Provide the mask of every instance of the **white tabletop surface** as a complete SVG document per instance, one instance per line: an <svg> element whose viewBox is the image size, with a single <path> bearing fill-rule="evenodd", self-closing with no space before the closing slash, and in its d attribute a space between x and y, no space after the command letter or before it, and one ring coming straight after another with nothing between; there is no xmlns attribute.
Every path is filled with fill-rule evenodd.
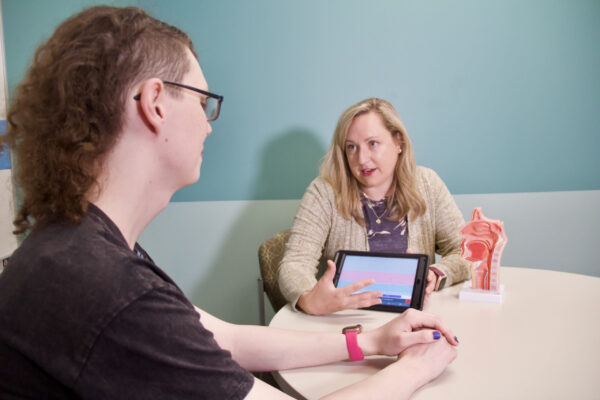
<svg viewBox="0 0 600 400"><path fill-rule="evenodd" d="M417 391L412 399L600 399L600 278L546 270L506 267L502 267L500 280L505 285L502 304L467 302L458 299L459 285L431 294L423 311L441 315L460 340L458 357L439 378ZM387 357L369 357L360 362L344 361L317 367L283 371L273 374L283 389L299 398L314 399L367 377L395 360ZM348 310L325 316L311 316L290 310L289 305L278 311L269 326L297 330L340 331L343 326L361 323L365 329L375 328L398 314L364 310Z"/></svg>

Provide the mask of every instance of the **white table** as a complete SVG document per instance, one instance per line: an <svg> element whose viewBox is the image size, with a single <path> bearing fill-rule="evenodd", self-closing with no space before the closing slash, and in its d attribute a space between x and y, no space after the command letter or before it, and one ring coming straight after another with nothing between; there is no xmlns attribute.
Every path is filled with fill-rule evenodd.
<svg viewBox="0 0 600 400"><path fill-rule="evenodd" d="M502 267L500 280L505 286L503 304L465 302L458 299L459 285L431 294L423 311L441 315L460 340L458 357L439 378L417 391L412 399L600 399L600 278L546 270ZM344 361L322 366L275 372L274 377L284 390L298 398L314 399L372 375L395 359L386 357L369 357L361 362ZM288 305L279 311L272 320L269 326L288 329L341 332L342 327L358 323L368 330L384 323L398 314L366 310L344 311L326 316L312 316L292 311Z"/></svg>

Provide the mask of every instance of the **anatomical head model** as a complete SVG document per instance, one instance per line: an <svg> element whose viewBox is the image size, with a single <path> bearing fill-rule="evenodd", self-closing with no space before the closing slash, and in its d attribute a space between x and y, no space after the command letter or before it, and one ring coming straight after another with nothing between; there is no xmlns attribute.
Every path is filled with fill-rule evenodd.
<svg viewBox="0 0 600 400"><path fill-rule="evenodd" d="M507 242L502 221L489 219L484 216L480 207L476 207L473 212L472 218L460 232L463 237L461 244L461 254L463 258L471 262L471 268L472 288L494 291L498 291L500 286L499 276L500 262L502 252Z"/></svg>

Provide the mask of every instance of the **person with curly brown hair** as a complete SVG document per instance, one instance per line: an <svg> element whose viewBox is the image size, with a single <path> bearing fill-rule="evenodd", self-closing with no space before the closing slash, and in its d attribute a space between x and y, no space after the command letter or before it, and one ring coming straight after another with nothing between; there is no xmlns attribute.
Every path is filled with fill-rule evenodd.
<svg viewBox="0 0 600 400"><path fill-rule="evenodd" d="M354 334L352 343L340 332L296 332L229 324L195 307L172 280L153 261L137 241L144 228L168 203L175 191L199 180L204 142L212 130L210 122L218 118L223 97L210 92L189 38L182 31L150 17L140 8L96 7L87 9L65 21L37 51L28 73L17 88L9 111L7 141L17 156L17 176L24 198L15 221L16 233L29 233L0 277L0 398L80 398L95 399L164 398L189 399L290 398L247 372L288 369L380 354L399 356L398 360L366 380L331 394L329 398L404 398L441 373L456 356L457 339L439 317L412 311L378 328Z"/></svg>

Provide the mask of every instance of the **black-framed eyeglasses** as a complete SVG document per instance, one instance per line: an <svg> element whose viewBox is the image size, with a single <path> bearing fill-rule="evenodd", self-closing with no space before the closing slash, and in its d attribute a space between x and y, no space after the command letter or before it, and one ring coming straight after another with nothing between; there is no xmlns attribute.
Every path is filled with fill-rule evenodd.
<svg viewBox="0 0 600 400"><path fill-rule="evenodd" d="M179 83L168 81L163 81L164 84L170 85L190 90L204 95L201 99L201 105L205 113L208 122L215 121L218 117L220 112L221 104L224 98L223 96L219 95L206 91L187 85ZM134 100L139 100L142 94L138 94L134 96Z"/></svg>

